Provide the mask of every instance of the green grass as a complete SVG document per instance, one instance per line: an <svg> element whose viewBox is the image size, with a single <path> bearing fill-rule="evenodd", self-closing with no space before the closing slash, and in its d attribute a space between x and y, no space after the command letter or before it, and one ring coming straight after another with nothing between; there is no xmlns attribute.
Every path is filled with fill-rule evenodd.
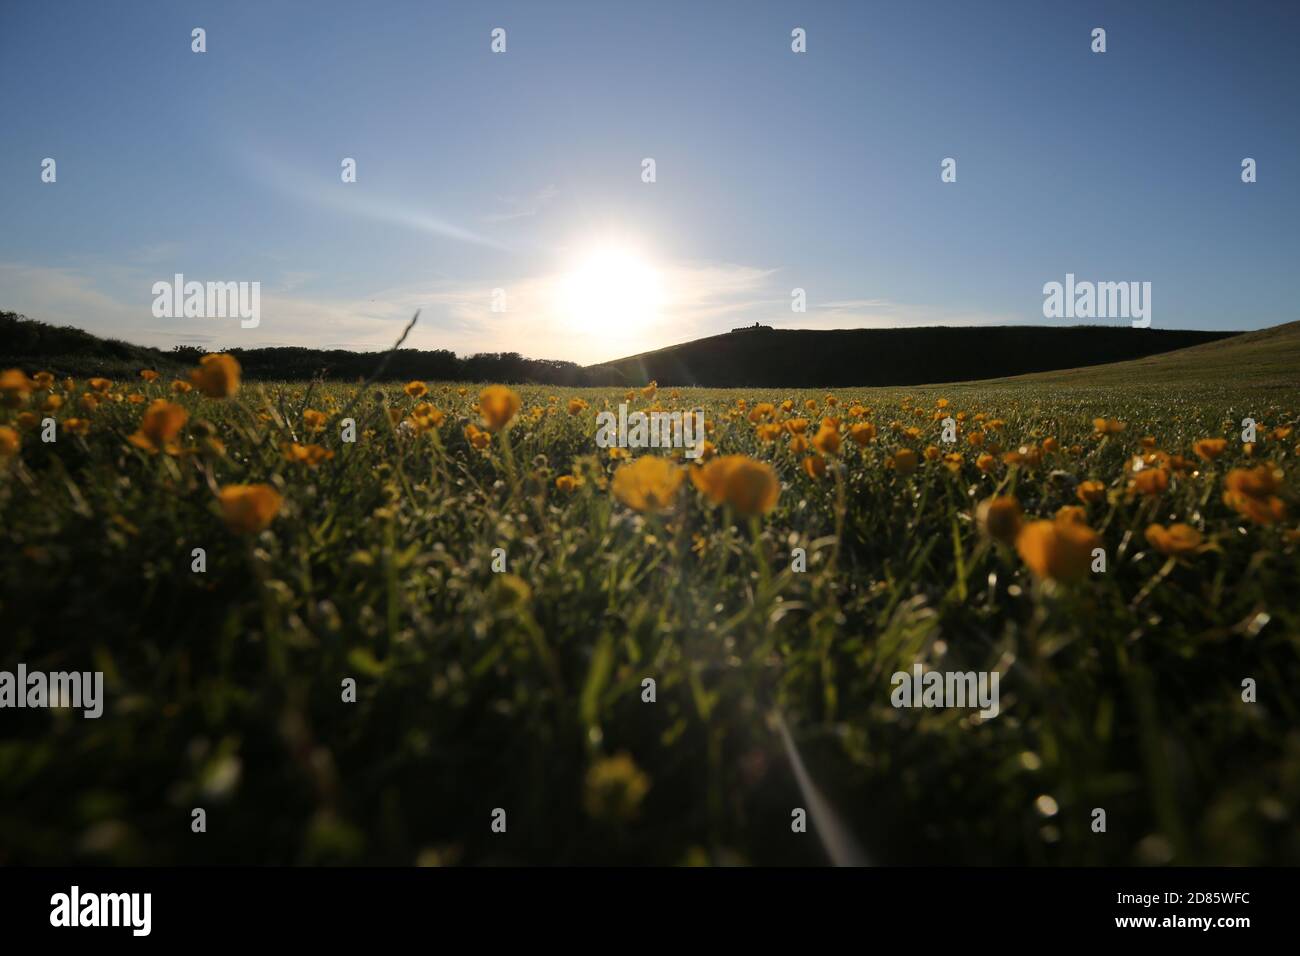
<svg viewBox="0 0 1300 956"><path fill-rule="evenodd" d="M1178 385L1192 387L1197 383L1232 383L1236 386L1263 384L1294 387L1300 377L1300 322L1291 322L1219 341L1134 360L1100 366L990 380L990 384L1035 383L1054 383L1084 386L1125 386Z"/></svg>
<svg viewBox="0 0 1300 956"><path fill-rule="evenodd" d="M305 436L301 410L346 408L356 386L246 386L234 402L181 396L191 417L179 443L197 448L200 419L224 441L225 455L151 456L127 444L144 406L107 403L93 413L90 434L43 445L32 430L0 470L0 668L104 670L109 701L99 721L56 711L0 711L0 862L208 863L825 862L816 833L791 833L791 808L805 807L778 724L842 823L874 863L1300 863L1300 602L1296 595L1296 433L1244 456L1237 433L1248 414L1272 428L1297 423L1300 390L1218 384L1094 388L1054 383L837 392L840 415L859 400L881 435L864 449L845 439L842 471L813 481L784 444L761 444L745 416L724 417L737 401L821 400L825 392L660 391L665 407L706 407L718 450L771 461L783 483L777 508L752 524L708 504L688 481L671 516L639 516L598 485L617 466L594 445L594 414L621 391L524 388L507 459L499 436L480 454L463 437L479 387L435 387L427 399L448 414L438 439L400 437L383 411L415 404L391 385L360 397L356 444L338 441L337 412L320 436ZM1029 517L1051 517L1085 477L1105 481L1110 497L1088 510L1108 552L1108 570L1073 585L1036 581L1014 551L983 537L972 514L994 492L1015 493ZM1006 448L1054 436L1063 448L1037 466L980 472L967 445L959 474L931 461L906 478L883 466L892 450L936 442L935 401L946 396L956 411L1003 419ZM919 660L939 670L999 670L1002 715L980 723L970 711L894 709L889 676ZM1231 439L1223 459L1177 476L1158 498L1128 497L1123 466L1146 435L1172 455L1211 435ZM1249 524L1221 501L1225 471L1264 460L1283 466L1292 519L1272 528ZM270 529L250 539L230 533L216 511L214 488L236 482L273 482L286 502ZM1142 533L1149 522L1190 522L1214 548L1174 562L1152 551ZM283 461L279 443L314 439L337 453L317 470ZM1092 435L1093 417L1121 419L1128 430L1103 440ZM554 479L575 469L589 480L572 495L557 491ZM190 808L207 809L208 833L190 833ZM807 573L790 571L792 548L808 549ZM1259 703L1240 700L1244 677L1258 681ZM359 702L342 703L340 683L356 678ZM495 807L508 811L506 835L489 829ZM207 573L190 571L194 547L207 549ZM893 421L923 429L919 442L890 430ZM1090 831L1094 807L1107 810L1107 833ZM493 548L506 549L508 573L493 573ZM645 677L657 680L657 703L640 700ZM593 406L575 417L564 406L577 394Z"/></svg>

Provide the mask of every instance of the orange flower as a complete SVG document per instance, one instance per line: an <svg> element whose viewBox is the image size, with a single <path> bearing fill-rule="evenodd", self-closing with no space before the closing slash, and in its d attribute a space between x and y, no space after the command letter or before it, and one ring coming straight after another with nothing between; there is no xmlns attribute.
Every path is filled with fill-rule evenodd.
<svg viewBox="0 0 1300 956"><path fill-rule="evenodd" d="M424 396L428 391L427 385L421 381L411 381L404 386L404 393L411 397L418 398Z"/></svg>
<svg viewBox="0 0 1300 956"><path fill-rule="evenodd" d="M1223 454L1227 446L1227 440L1220 438L1209 438L1196 441L1193 445L1193 450L1196 455L1212 462Z"/></svg>
<svg viewBox="0 0 1300 956"><path fill-rule="evenodd" d="M916 470L918 463L918 456L912 449L902 448L886 459L885 466L893 469L898 475L909 475Z"/></svg>
<svg viewBox="0 0 1300 956"><path fill-rule="evenodd" d="M111 380L98 377L88 379L87 383L92 390L98 392L103 393L108 391L112 384Z"/></svg>
<svg viewBox="0 0 1300 956"><path fill-rule="evenodd" d="M254 534L266 529L278 513L282 505L282 496L269 484L239 485L222 486L218 496L224 522L232 532L240 534Z"/></svg>
<svg viewBox="0 0 1300 956"><path fill-rule="evenodd" d="M1022 511L1019 501L1013 496L995 496L981 502L977 509L976 515L979 526L986 534L1006 544L1010 544L1014 542L1022 524Z"/></svg>
<svg viewBox="0 0 1300 956"><path fill-rule="evenodd" d="M328 414L319 410L309 409L304 409L302 416L304 426L309 431L314 432L318 432L324 429L328 421Z"/></svg>
<svg viewBox="0 0 1300 956"><path fill-rule="evenodd" d="M480 450L486 449L490 443L491 439L491 434L481 430L472 424L465 425L464 432L465 436L473 448Z"/></svg>
<svg viewBox="0 0 1300 956"><path fill-rule="evenodd" d="M771 466L743 455L730 455L717 458L703 466L691 470L692 483L715 504L728 504L738 515L745 516L769 513L776 504L780 490L780 482Z"/></svg>
<svg viewBox="0 0 1300 956"><path fill-rule="evenodd" d="M26 402L35 384L20 369L8 369L0 373L0 393L3 397L5 405L9 407L17 407Z"/></svg>
<svg viewBox="0 0 1300 956"><path fill-rule="evenodd" d="M479 397L479 408L488 430L494 432L506 427L519 410L521 403L520 397L512 390L504 386L495 385L484 388Z"/></svg>
<svg viewBox="0 0 1300 956"><path fill-rule="evenodd" d="M61 407L63 403L63 399L60 395L50 394L44 398L41 407L41 411L51 412L55 411Z"/></svg>
<svg viewBox="0 0 1300 956"><path fill-rule="evenodd" d="M1057 522L1062 522L1083 524L1087 524L1087 513L1084 507L1073 505L1064 505L1058 509L1054 517Z"/></svg>
<svg viewBox="0 0 1300 956"><path fill-rule="evenodd" d="M231 355L221 353L205 355L201 360L199 368L190 373L191 383L204 395L213 398L230 398L239 390L241 379L241 368L237 360Z"/></svg>
<svg viewBox="0 0 1300 956"><path fill-rule="evenodd" d="M588 403L579 398L574 398L569 401L568 406L568 410L571 415L576 415L588 408Z"/></svg>
<svg viewBox="0 0 1300 956"><path fill-rule="evenodd" d="M976 460L976 467L982 472L986 474L990 473L996 465L997 460L993 455L986 453L981 453Z"/></svg>
<svg viewBox="0 0 1300 956"><path fill-rule="evenodd" d="M1106 487L1103 482L1095 480L1086 480L1078 484L1076 495L1080 501L1086 504L1096 503L1104 500L1106 493Z"/></svg>
<svg viewBox="0 0 1300 956"><path fill-rule="evenodd" d="M188 382L180 380L174 380L171 384L171 389L178 394L185 394L192 390L192 385Z"/></svg>
<svg viewBox="0 0 1300 956"><path fill-rule="evenodd" d="M1130 483L1130 490L1148 496L1156 496L1166 491L1169 485L1170 474L1167 468L1160 467L1144 468L1133 473Z"/></svg>
<svg viewBox="0 0 1300 956"><path fill-rule="evenodd" d="M75 417L65 419L62 423L62 427L66 431L76 435L83 436L89 433L90 425L89 420Z"/></svg>
<svg viewBox="0 0 1300 956"><path fill-rule="evenodd" d="M325 461L331 460L334 456L334 452L316 444L303 445L296 443L283 443L281 447L283 456L287 462L305 464L312 468L316 468Z"/></svg>
<svg viewBox="0 0 1300 956"><path fill-rule="evenodd" d="M652 380L650 383L641 390L643 396L648 399L653 397L657 390L657 382Z"/></svg>
<svg viewBox="0 0 1300 956"><path fill-rule="evenodd" d="M1113 419L1095 418L1093 422L1096 436L1102 436L1116 434L1123 432L1126 428L1126 424Z"/></svg>
<svg viewBox="0 0 1300 956"><path fill-rule="evenodd" d="M159 378L159 372L152 370L146 369L140 371L139 376L145 381L151 383L155 381Z"/></svg>
<svg viewBox="0 0 1300 956"><path fill-rule="evenodd" d="M1030 522L1022 528L1015 541L1016 548L1022 559L1038 578L1060 581L1078 580L1089 572L1093 549L1100 547L1100 538L1092 529L1082 524L1044 520Z"/></svg>
<svg viewBox="0 0 1300 956"><path fill-rule="evenodd" d="M584 484L584 480L580 476L571 475L561 475L556 478L556 486L559 490L567 493L571 493Z"/></svg>
<svg viewBox="0 0 1300 956"><path fill-rule="evenodd" d="M1177 523L1167 527L1153 523L1146 528L1145 535L1147 540L1155 549L1168 556L1180 556L1195 552L1201 548L1203 537L1200 531L1184 523Z"/></svg>
<svg viewBox="0 0 1300 956"><path fill-rule="evenodd" d="M1229 472L1225 480L1226 489L1223 495L1224 502L1242 515L1259 524L1270 525L1286 518L1286 505L1277 494L1281 489L1282 471L1269 465L1260 465L1250 469L1234 469Z"/></svg>
<svg viewBox="0 0 1300 956"><path fill-rule="evenodd" d="M841 437L838 429L824 422L812 440L812 445L824 454L831 455L838 454L841 446Z"/></svg>
<svg viewBox="0 0 1300 956"><path fill-rule="evenodd" d="M652 455L647 455L619 467L613 476L612 489L616 497L627 506L642 512L659 512L671 508L686 472L666 458ZM714 467L715 461L704 468Z"/></svg>
<svg viewBox="0 0 1300 956"><path fill-rule="evenodd" d="M131 444L152 454L165 449L169 454L175 454L178 449L173 441L188 419L188 413L183 407L162 399L158 399L151 403L143 416L138 430L127 439Z"/></svg>
<svg viewBox="0 0 1300 956"><path fill-rule="evenodd" d="M9 457L17 454L21 444L21 438L17 430L8 426L0 426L0 457Z"/></svg>
<svg viewBox="0 0 1300 956"><path fill-rule="evenodd" d="M819 456L811 456L803 458L802 467L805 473L812 479L817 480L825 476L827 466L825 459Z"/></svg>

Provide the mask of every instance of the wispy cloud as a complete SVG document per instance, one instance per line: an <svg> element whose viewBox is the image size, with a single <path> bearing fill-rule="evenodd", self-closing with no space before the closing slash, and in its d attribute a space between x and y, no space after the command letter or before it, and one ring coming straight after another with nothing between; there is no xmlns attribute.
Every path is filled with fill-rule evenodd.
<svg viewBox="0 0 1300 956"><path fill-rule="evenodd" d="M529 198L521 199L510 197L502 197L497 201L506 207L506 211L489 214L482 218L489 223L498 223L536 216L553 200L560 194L555 185L548 185Z"/></svg>
<svg viewBox="0 0 1300 956"><path fill-rule="evenodd" d="M382 195L360 183L348 184L318 176L258 153L248 152L242 157L260 179L278 191L310 204L332 208L344 214L374 219L461 242L502 250L509 248L505 244L455 224L426 208L421 208L406 197L399 199Z"/></svg>

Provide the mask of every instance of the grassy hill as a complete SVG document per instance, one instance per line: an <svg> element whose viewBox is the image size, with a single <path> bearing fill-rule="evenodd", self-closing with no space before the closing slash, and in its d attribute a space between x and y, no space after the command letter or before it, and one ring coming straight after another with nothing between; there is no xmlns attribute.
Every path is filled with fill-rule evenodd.
<svg viewBox="0 0 1300 956"><path fill-rule="evenodd" d="M1225 340L1240 333L1094 326L1050 327L1002 326L837 330L793 330L749 329L697 340L587 368L596 384L641 383L652 379L665 386L748 387L827 387L912 385L980 380L1121 362Z"/></svg>
<svg viewBox="0 0 1300 956"><path fill-rule="evenodd" d="M1175 351L1092 368L1076 368L993 380L989 383L1035 383L1071 385L1109 385L1214 382L1292 385L1300 384L1300 320Z"/></svg>
<svg viewBox="0 0 1300 956"><path fill-rule="evenodd" d="M24 368L28 373L46 369L58 376L71 375L80 377L100 375L112 378L134 377L140 369L151 368L163 372L177 371L182 365L175 358L157 349L100 337L73 327L58 327L10 312L0 312L0 361L7 367Z"/></svg>

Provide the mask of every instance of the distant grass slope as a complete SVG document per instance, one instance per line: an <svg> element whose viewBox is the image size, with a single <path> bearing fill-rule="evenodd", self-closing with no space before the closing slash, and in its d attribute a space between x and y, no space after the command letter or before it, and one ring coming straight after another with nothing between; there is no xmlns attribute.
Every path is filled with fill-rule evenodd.
<svg viewBox="0 0 1300 956"><path fill-rule="evenodd" d="M1228 383L1263 385L1300 385L1300 320L1216 341L1161 354L1096 367L1078 368L989 380L982 384L1021 383L1076 385L1102 385Z"/></svg>
<svg viewBox="0 0 1300 956"><path fill-rule="evenodd" d="M638 384L653 379L663 386L744 387L848 387L913 385L977 380L1121 362L1226 339L1240 333L1095 326L1049 327L1031 326L999 326L837 330L747 330L701 339L587 368L599 384Z"/></svg>

